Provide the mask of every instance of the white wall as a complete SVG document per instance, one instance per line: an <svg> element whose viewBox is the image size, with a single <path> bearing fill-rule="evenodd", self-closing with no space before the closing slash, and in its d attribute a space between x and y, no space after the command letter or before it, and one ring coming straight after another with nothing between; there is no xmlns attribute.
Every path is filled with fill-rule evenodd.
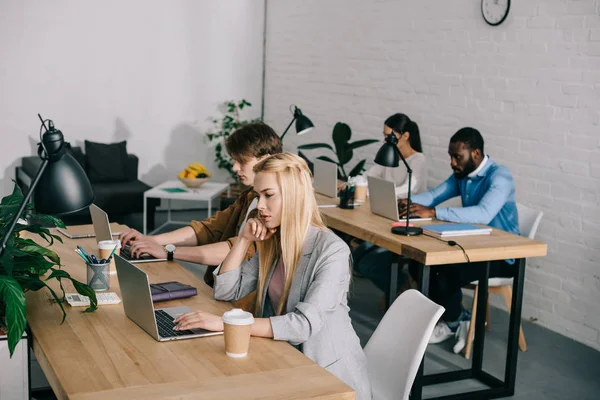
<svg viewBox="0 0 600 400"><path fill-rule="evenodd" d="M100 142L127 140L128 151L140 158L139 172L141 179L150 184L176 178L176 174L192 161L204 162L215 173L214 151L204 140L212 116L220 116L216 106L225 100L245 98L254 104L247 117L258 117L260 113L262 78L263 2L248 0L173 1L139 0L94 2L13 0L0 3L0 137L3 143L0 147L0 195L11 192L15 168L23 155L33 155L39 132L38 111L45 118L53 119L68 141L82 145L85 139ZM214 179L224 181L228 175L218 171Z"/></svg>
<svg viewBox="0 0 600 400"><path fill-rule="evenodd" d="M600 72L600 0L568 0L514 1L508 19L497 28L486 25L480 14L480 0L365 1L353 0L306 1L278 0L267 2L266 120L282 130L291 117L286 108L294 102L312 119L318 129L316 134L300 137L286 136L286 148L293 149L295 145L330 139L331 130L336 121L347 122L353 129L354 138L380 138L384 118L396 112L403 112L419 123L424 143L424 151L430 162L430 187L450 175L447 147L450 136L463 126L473 126L481 131L486 141L486 152L511 169L516 180L518 201L543 210L545 214L537 238L549 245L547 258L528 260L523 316L537 318L538 323L600 350ZM371 146L355 157L372 160L377 146Z"/></svg>

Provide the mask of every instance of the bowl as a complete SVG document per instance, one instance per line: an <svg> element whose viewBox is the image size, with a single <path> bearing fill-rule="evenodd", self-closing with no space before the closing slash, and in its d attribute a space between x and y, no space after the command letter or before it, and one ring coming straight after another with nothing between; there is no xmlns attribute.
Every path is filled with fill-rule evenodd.
<svg viewBox="0 0 600 400"><path fill-rule="evenodd" d="M206 181L210 179L210 177L204 178L186 178L178 177L181 182L183 182L184 185L189 188L198 188L203 185Z"/></svg>

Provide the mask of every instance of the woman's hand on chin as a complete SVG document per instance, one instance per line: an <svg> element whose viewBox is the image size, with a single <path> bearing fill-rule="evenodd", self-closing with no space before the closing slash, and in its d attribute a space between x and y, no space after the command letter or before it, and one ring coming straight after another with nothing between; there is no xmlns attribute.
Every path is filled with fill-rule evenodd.
<svg viewBox="0 0 600 400"><path fill-rule="evenodd" d="M269 239L277 230L277 228L268 228L262 220L258 218L249 218L246 223L243 230L240 235L243 239L253 242L256 241L261 241Z"/></svg>

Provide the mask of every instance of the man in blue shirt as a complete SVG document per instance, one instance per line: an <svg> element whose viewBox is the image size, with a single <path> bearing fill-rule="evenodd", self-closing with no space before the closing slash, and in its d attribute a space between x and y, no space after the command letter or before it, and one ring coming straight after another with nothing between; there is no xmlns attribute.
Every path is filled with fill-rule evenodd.
<svg viewBox="0 0 600 400"><path fill-rule="evenodd" d="M452 136L449 146L450 163L454 174L437 187L429 191L413 196L410 211L411 216L426 218L430 217L452 222L483 224L515 234L519 233L514 181L508 168L497 164L484 152L484 141L480 133L475 129L467 127L459 130ZM432 267L430 282L430 299L445 307L446 311L434 331L430 343L439 343L453 336L458 336L457 345L453 348L456 354L464 347L470 316L462 307L462 287L479 278L482 263L466 263L448 266ZM513 260L500 260L491 262L490 277L510 277L514 275ZM438 207L440 203L460 195L463 207ZM399 202L401 215L406 214L406 199Z"/></svg>

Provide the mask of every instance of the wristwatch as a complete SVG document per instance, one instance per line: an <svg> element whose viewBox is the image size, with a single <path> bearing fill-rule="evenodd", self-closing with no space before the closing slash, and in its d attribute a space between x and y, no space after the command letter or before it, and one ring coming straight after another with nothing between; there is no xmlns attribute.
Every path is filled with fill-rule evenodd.
<svg viewBox="0 0 600 400"><path fill-rule="evenodd" d="M176 249L176 246L172 244L168 244L164 247L167 254L167 260L169 261L173 261L174 259L174 253Z"/></svg>

